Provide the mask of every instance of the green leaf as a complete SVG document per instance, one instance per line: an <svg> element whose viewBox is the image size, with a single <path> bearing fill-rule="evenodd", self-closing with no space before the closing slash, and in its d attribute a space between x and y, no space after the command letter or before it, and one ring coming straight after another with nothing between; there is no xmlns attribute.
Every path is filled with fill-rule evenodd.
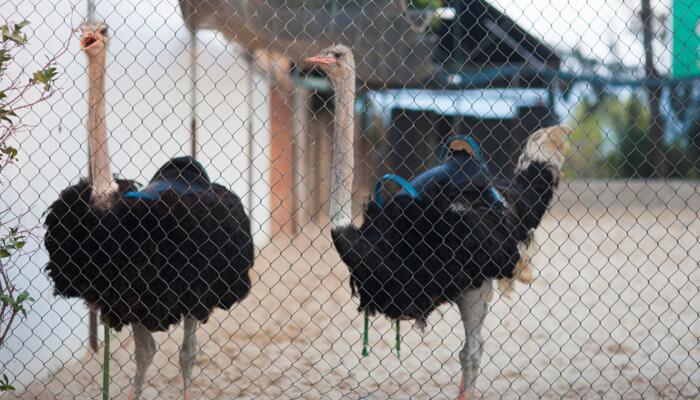
<svg viewBox="0 0 700 400"><path fill-rule="evenodd" d="M1 150L1 151L9 156L9 158L13 159L15 158L17 154L17 150L15 148L11 147L6 147ZM14 235L13 231L12 233L11 231L11 235Z"/></svg>
<svg viewBox="0 0 700 400"><path fill-rule="evenodd" d="M9 40L10 35L10 31L8 26L6 25L2 25L0 28L0 33L2 34L2 38L3 42L6 42L8 40Z"/></svg>
<svg viewBox="0 0 700 400"><path fill-rule="evenodd" d="M18 304L20 304L26 301L29 301L31 298L28 292L26 290L19 295L18 296L15 302Z"/></svg>
<svg viewBox="0 0 700 400"><path fill-rule="evenodd" d="M5 258L10 257L11 253L9 252L5 249L0 249L0 258Z"/></svg>
<svg viewBox="0 0 700 400"><path fill-rule="evenodd" d="M21 306L16 304L12 304L12 309L14 313L20 313L20 312L22 308Z"/></svg>
<svg viewBox="0 0 700 400"><path fill-rule="evenodd" d="M26 20L24 20L19 23L15 24L15 31L18 31L27 26L31 23L30 22Z"/></svg>
<svg viewBox="0 0 700 400"><path fill-rule="evenodd" d="M0 119L8 121L11 125L13 122L10 118L11 117L16 117L15 111L9 110L0 109Z"/></svg>
<svg viewBox="0 0 700 400"><path fill-rule="evenodd" d="M13 392L17 389L16 388L8 383L6 384L0 384L0 392L4 391L5 392Z"/></svg>
<svg viewBox="0 0 700 400"><path fill-rule="evenodd" d="M51 90L51 84L55 78L58 70L54 67L50 67L43 70L37 71L34 73L31 82L34 83L43 83L45 92Z"/></svg>
<svg viewBox="0 0 700 400"><path fill-rule="evenodd" d="M8 50L0 48L0 73L4 72L6 68L6 63L12 59L12 57Z"/></svg>

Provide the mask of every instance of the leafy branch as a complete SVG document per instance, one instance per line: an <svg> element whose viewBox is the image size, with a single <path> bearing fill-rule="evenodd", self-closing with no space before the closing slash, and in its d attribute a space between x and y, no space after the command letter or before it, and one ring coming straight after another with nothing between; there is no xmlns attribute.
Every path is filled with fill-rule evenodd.
<svg viewBox="0 0 700 400"><path fill-rule="evenodd" d="M0 88L0 172L10 163L16 160L17 150L8 144L8 140L24 127L18 117L18 111L29 108L48 99L56 93L55 83L58 73L56 66L56 60L68 50L67 44L56 54L51 57L36 70L30 74L21 73L10 79L6 79L5 74L13 63L16 52L25 46L28 40L27 35L22 31L30 24L27 20L19 23L0 25L0 84L4 84Z"/></svg>
<svg viewBox="0 0 700 400"><path fill-rule="evenodd" d="M58 53L49 58L33 72L28 72L21 66L15 65L15 55L27 44L28 38L24 30L29 24L26 20L15 24L9 23L0 26L0 172L17 158L18 150L7 142L25 127L19 116L19 110L29 109L53 96L57 90L55 84L58 73L56 62L59 57L68 51L68 40ZM16 287L8 272L9 259L18 252L22 251L31 233L12 226L19 225L20 218L6 218L10 210L0 211L0 276L0 348L4 345L17 319L26 317L29 306L34 300L27 291ZM16 390L4 372L0 380L0 393ZM12 77L7 76L8 71L20 71Z"/></svg>
<svg viewBox="0 0 700 400"><path fill-rule="evenodd" d="M18 289L14 284L7 271L7 260L15 253L23 249L26 243L27 232L20 232L18 228L10 228L6 236L0 238L0 347L2 347L11 331L11 328L19 315L22 318L26 317L28 304L32 303L34 300L27 291ZM16 389L9 383L8 379L4 373L0 381L0 392L13 391Z"/></svg>
<svg viewBox="0 0 700 400"><path fill-rule="evenodd" d="M7 236L0 239L0 347L4 344L12 324L17 315L21 314L22 317L26 317L27 312L25 305L29 302L34 301L27 291L23 291L18 294L19 290L15 286L9 276L5 267L5 260L10 257L13 253L22 249L26 243L24 234L19 232L17 228L10 228Z"/></svg>

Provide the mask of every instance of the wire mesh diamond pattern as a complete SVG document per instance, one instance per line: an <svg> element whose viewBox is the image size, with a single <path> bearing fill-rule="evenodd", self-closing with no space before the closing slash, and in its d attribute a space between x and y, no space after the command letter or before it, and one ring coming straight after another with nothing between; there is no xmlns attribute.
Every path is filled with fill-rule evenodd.
<svg viewBox="0 0 700 400"><path fill-rule="evenodd" d="M340 399L491 399L504 398L661 399L700 398L700 184L700 6L691 0L563 2L536 0L200 0L20 1L1 2L0 115L0 397L10 399Z"/></svg>

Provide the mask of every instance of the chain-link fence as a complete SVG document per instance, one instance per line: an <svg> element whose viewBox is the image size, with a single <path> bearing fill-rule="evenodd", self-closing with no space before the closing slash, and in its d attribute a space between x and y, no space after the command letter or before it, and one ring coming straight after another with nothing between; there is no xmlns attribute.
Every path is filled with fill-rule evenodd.
<svg viewBox="0 0 700 400"><path fill-rule="evenodd" d="M407 399L478 398L700 398L700 29L700 4L691 0L562 2L531 0L128 1L0 1L3 49L0 53L1 182L0 315L0 397L28 399L140 398L144 399L311 398Z"/></svg>

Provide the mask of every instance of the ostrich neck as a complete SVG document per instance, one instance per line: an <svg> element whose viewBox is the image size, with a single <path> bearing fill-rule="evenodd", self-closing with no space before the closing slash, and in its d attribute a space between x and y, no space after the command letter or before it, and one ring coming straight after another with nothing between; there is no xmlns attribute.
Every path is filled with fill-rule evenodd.
<svg viewBox="0 0 700 400"><path fill-rule="evenodd" d="M110 164L110 158L108 146L108 139L105 122L105 52L101 51L97 55L89 56L88 72L89 82L89 92L88 99L89 103L88 120L88 126L89 164L92 182L93 203L105 204L116 187L111 173Z"/></svg>
<svg viewBox="0 0 700 400"><path fill-rule="evenodd" d="M330 210L332 228L341 228L352 224L352 195L354 154L353 150L354 136L354 117L355 83L354 74L351 77L335 83L335 113L333 147Z"/></svg>

